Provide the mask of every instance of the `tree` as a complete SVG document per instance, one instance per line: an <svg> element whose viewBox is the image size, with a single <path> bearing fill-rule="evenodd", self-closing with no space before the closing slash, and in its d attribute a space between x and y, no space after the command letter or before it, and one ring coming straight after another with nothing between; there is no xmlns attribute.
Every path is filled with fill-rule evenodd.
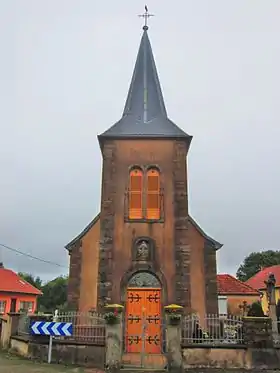
<svg viewBox="0 0 280 373"><path fill-rule="evenodd" d="M279 324L280 318L280 300L279 298L276 306L276 314L278 322L277 323L278 329L278 333L280 333L280 322Z"/></svg>
<svg viewBox="0 0 280 373"><path fill-rule="evenodd" d="M266 250L268 251L257 252L253 252L245 258L245 259L238 269L236 275L238 279L242 281L246 281L253 276L263 268L269 267L271 266L280 264L280 250L273 251L275 250Z"/></svg>
<svg viewBox="0 0 280 373"><path fill-rule="evenodd" d="M251 305L247 315L253 317L263 317L265 316L262 308L261 302L257 301L257 302L252 303L252 305Z"/></svg>
<svg viewBox="0 0 280 373"><path fill-rule="evenodd" d="M42 286L42 279L41 281L40 277L36 277L31 274L20 272L17 274L24 280L38 289L41 290Z"/></svg>
<svg viewBox="0 0 280 373"><path fill-rule="evenodd" d="M42 286L42 290L43 294L39 299L39 310L44 311L54 312L54 310L60 308L66 304L67 298L67 292L68 278L66 277L60 276Z"/></svg>
<svg viewBox="0 0 280 373"><path fill-rule="evenodd" d="M60 276L50 281L43 284L43 282L40 277L36 277L31 274L19 272L18 274L21 278L37 288L42 291L43 295L38 297L38 311L45 311L52 312L56 309L59 309L67 307L66 300L67 302L67 293L68 277Z"/></svg>

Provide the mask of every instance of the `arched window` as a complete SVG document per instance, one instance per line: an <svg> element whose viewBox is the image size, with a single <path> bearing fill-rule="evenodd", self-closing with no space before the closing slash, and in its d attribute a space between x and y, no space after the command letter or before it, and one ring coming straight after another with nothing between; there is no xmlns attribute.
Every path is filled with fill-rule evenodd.
<svg viewBox="0 0 280 373"><path fill-rule="evenodd" d="M150 169L147 173L147 190L146 211L146 218L150 220L155 220L160 219L160 175L158 170L156 169Z"/></svg>
<svg viewBox="0 0 280 373"><path fill-rule="evenodd" d="M132 219L139 219L143 218L142 206L143 202L143 172L139 169L133 169L130 173L129 197L129 218Z"/></svg>

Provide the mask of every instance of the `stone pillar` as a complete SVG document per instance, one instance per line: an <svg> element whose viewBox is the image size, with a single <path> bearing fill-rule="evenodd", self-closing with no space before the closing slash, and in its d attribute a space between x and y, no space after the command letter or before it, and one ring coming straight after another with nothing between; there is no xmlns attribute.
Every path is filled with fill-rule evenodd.
<svg viewBox="0 0 280 373"><path fill-rule="evenodd" d="M273 273L269 273L268 280L264 282L266 286L266 291L268 303L268 312L270 319L271 317L272 325L272 336L274 341L278 341L278 327L277 323L276 304L276 298L275 293L276 279Z"/></svg>
<svg viewBox="0 0 280 373"><path fill-rule="evenodd" d="M20 315L19 313L10 313L2 317L2 322L1 343L1 348L4 349L8 349L10 345L10 340L12 335L16 335L18 330Z"/></svg>
<svg viewBox="0 0 280 373"><path fill-rule="evenodd" d="M181 339L181 324L172 324L168 323L166 331L167 347L167 354L169 370L172 371L181 371L182 367L182 360Z"/></svg>
<svg viewBox="0 0 280 373"><path fill-rule="evenodd" d="M108 305L107 308L109 312L105 314L106 326L106 352L105 363L106 369L110 372L116 372L120 370L122 361L123 343L123 328L122 315L121 311L123 307L119 305ZM114 306L115 312L110 311Z"/></svg>
<svg viewBox="0 0 280 373"><path fill-rule="evenodd" d="M272 327L272 323L270 318L266 317L244 317L243 320L244 339L244 343L249 347L254 348L272 348L273 346Z"/></svg>
<svg viewBox="0 0 280 373"><path fill-rule="evenodd" d="M181 322L183 306L172 304L164 307L165 311L166 323L167 326L166 331L166 335L167 355L169 370L177 372L182 370L182 358L181 339L181 335L182 331Z"/></svg>

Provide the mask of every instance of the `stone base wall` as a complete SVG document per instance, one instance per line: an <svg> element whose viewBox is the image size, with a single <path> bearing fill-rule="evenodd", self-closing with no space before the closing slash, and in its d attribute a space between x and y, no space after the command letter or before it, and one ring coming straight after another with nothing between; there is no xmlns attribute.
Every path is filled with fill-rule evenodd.
<svg viewBox="0 0 280 373"><path fill-rule="evenodd" d="M205 368L228 369L250 369L250 360L248 350L244 348L214 348L208 347L202 348L196 347L198 348L184 348L182 352L183 358L183 367L186 371L188 369Z"/></svg>
<svg viewBox="0 0 280 373"><path fill-rule="evenodd" d="M271 319L267 317L244 317L243 322L244 343L248 346L255 348L272 348L273 346L272 323Z"/></svg>
<svg viewBox="0 0 280 373"><path fill-rule="evenodd" d="M69 365L90 366L88 367L104 368L105 362L105 346L99 346L91 344L84 344L75 342L59 341L53 341L52 356L52 363ZM47 362L48 356L48 345L47 341L36 342L27 336L27 337L16 336L11 338L11 352L17 353L19 355L28 358L45 362Z"/></svg>
<svg viewBox="0 0 280 373"><path fill-rule="evenodd" d="M216 369L231 370L236 369L239 373L239 370L249 370L253 371L260 370L267 372L269 370L279 369L280 365L280 349L276 348L266 349L247 348L239 346L225 347L211 347L183 348L182 354L183 356L183 369L187 371L195 369Z"/></svg>

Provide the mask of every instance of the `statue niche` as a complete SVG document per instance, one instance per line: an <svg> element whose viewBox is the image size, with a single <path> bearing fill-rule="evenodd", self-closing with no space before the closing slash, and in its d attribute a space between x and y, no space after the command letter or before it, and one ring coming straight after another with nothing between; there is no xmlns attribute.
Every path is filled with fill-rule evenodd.
<svg viewBox="0 0 280 373"><path fill-rule="evenodd" d="M134 241L132 249L132 257L133 261L140 262L152 262L154 257L154 246L153 242L150 238L144 237L139 237Z"/></svg>

